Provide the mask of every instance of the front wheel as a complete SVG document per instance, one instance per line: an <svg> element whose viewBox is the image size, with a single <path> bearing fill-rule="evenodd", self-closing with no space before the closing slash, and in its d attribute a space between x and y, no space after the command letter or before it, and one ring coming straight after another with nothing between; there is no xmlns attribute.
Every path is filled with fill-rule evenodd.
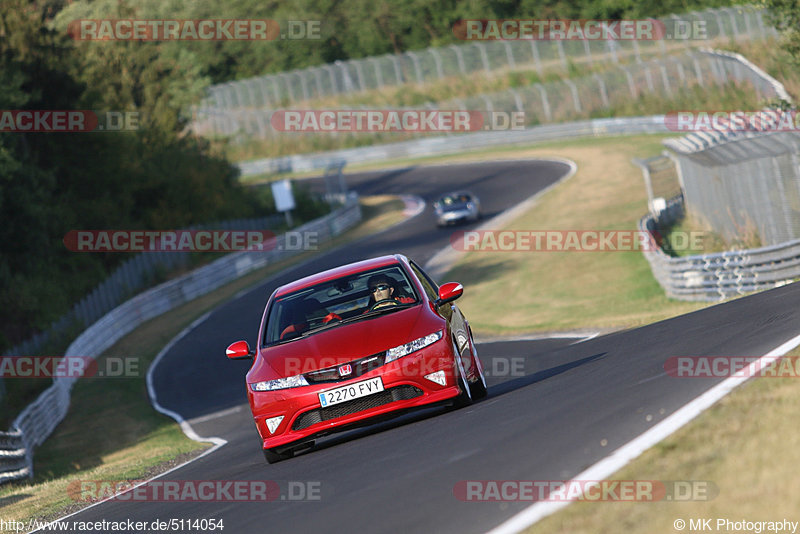
<svg viewBox="0 0 800 534"><path fill-rule="evenodd" d="M470 332L470 347L472 351L471 356L472 361L477 373L477 378L474 382L470 382L469 385L472 398L476 400L484 398L488 395L488 392L482 363L479 358L478 353Z"/></svg>
<svg viewBox="0 0 800 534"><path fill-rule="evenodd" d="M470 388L466 379L466 375L460 353L458 352L457 345L454 340L453 346L456 362L455 370L458 376L458 383L461 393L454 399L453 406L455 408L461 408L472 404L473 398Z"/></svg>

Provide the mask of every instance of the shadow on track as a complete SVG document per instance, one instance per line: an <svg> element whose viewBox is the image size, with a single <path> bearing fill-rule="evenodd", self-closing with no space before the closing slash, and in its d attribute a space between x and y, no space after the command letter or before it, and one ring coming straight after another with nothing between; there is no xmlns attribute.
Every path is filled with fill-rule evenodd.
<svg viewBox="0 0 800 534"><path fill-rule="evenodd" d="M401 415L387 416L387 420L371 423L367 426L346 431L336 435L321 437L322 441L318 441L310 448L298 452L297 456L321 450L406 425L442 415L452 411L452 407L445 405L434 406L414 409ZM487 400L492 399L547 379L583 365L596 361L604 357L607 353L603 352L517 378L488 388L488 395L485 400L475 402L474 406L478 406Z"/></svg>
<svg viewBox="0 0 800 534"><path fill-rule="evenodd" d="M509 393L513 391L547 379L583 365L602 359L607 353L603 352L590 356L586 357L570 362L536 372L532 374L521 377L489 387L488 390L489 394L488 398L494 398Z"/></svg>

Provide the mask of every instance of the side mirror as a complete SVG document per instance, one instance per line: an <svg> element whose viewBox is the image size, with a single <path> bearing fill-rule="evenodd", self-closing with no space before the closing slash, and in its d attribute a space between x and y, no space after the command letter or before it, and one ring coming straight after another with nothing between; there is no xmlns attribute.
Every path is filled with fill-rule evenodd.
<svg viewBox="0 0 800 534"><path fill-rule="evenodd" d="M455 300L463 294L463 287L460 283L454 282L449 282L439 286L438 298L434 303L436 307L438 307L444 304Z"/></svg>
<svg viewBox="0 0 800 534"><path fill-rule="evenodd" d="M235 360L244 359L248 359L253 357L253 353L252 353L248 344L246 341L237 341L228 346L226 353L228 359Z"/></svg>

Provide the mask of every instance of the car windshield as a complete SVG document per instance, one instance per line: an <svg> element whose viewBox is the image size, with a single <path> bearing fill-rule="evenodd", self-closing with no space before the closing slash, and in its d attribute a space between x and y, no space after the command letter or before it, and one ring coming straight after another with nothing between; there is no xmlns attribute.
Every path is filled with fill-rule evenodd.
<svg viewBox="0 0 800 534"><path fill-rule="evenodd" d="M444 209L451 209L456 208L468 203L472 200L470 196L466 194L458 194L456 195L447 195L441 198L437 203Z"/></svg>
<svg viewBox="0 0 800 534"><path fill-rule="evenodd" d="M276 298L270 308L262 342L264 346L285 342L343 324L373 317L412 305L419 301L416 290L399 264L375 270L349 275Z"/></svg>

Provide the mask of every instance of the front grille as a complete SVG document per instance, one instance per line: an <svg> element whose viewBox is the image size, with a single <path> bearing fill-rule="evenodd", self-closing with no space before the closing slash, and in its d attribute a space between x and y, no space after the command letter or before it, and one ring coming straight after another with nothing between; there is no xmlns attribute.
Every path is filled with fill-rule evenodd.
<svg viewBox="0 0 800 534"><path fill-rule="evenodd" d="M309 384L327 383L345 381L362 375L384 364L385 352L381 352L364 358L348 362L352 367L352 373L340 378L338 371L338 366L327 368L320 370L307 373L304 375Z"/></svg>
<svg viewBox="0 0 800 534"><path fill-rule="evenodd" d="M320 422L338 418L358 412L390 403L395 401L411 399L422 395L423 391L412 385L402 385L382 391L382 392L328 407L311 410L300 415L292 425L292 430L301 430Z"/></svg>

